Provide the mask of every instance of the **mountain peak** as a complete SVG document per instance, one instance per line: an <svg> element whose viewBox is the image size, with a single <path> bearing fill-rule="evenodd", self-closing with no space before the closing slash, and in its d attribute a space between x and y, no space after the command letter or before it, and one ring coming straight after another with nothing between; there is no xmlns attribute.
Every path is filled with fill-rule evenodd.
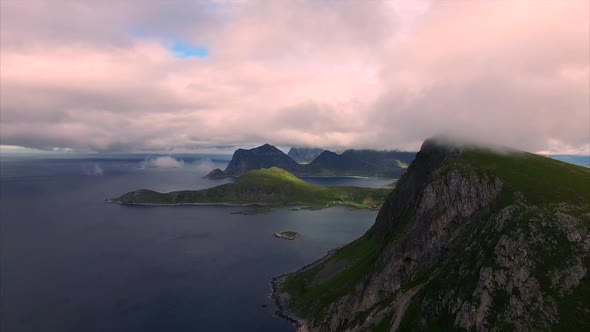
<svg viewBox="0 0 590 332"><path fill-rule="evenodd" d="M254 149L279 149L274 146L268 143L266 143L262 145Z"/></svg>
<svg viewBox="0 0 590 332"><path fill-rule="evenodd" d="M294 173L299 170L300 165L280 150L274 146L267 143L249 150L240 149L235 152L230 162L224 171L225 176L238 176L249 170L274 167L278 167Z"/></svg>
<svg viewBox="0 0 590 332"><path fill-rule="evenodd" d="M375 330L377 325L385 330L427 330L431 329L491 331L508 329L517 331L582 330L588 327L589 304L590 235L590 169L515 150L500 150L464 142L451 141L437 138L427 140L380 210L374 225L364 236L297 273L274 280L276 298L286 311L295 312L309 331L338 330Z"/></svg>

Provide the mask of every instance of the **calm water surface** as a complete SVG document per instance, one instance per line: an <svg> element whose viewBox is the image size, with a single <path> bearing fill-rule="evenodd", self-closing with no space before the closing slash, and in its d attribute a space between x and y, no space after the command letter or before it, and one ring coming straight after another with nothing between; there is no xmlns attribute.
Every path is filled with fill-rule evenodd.
<svg viewBox="0 0 590 332"><path fill-rule="evenodd" d="M565 162L577 165L586 167L590 167L590 155L552 155L551 158Z"/></svg>
<svg viewBox="0 0 590 332"><path fill-rule="evenodd" d="M117 196L133 189L144 188L165 191L211 187L232 180L208 180L201 177L215 167L224 168L231 156L175 156L177 160L138 155L84 156L56 158L3 155L0 159L0 279L1 331L295 331L291 324L272 315L276 309L269 296L271 277L296 269L322 256L328 249L348 242L363 234L374 221L377 212L334 208L318 211L294 211L280 208L269 214L250 216L231 214L241 209L230 207L134 207L103 203L104 198ZM392 183L391 179L372 180L366 179L305 179L317 185L343 185L380 186ZM294 229L304 236L291 242L274 238L272 232Z"/></svg>

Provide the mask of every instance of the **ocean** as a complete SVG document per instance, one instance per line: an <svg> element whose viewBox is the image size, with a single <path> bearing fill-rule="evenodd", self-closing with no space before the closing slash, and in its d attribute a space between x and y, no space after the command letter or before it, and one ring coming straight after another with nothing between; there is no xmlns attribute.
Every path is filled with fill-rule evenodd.
<svg viewBox="0 0 590 332"><path fill-rule="evenodd" d="M586 167L590 167L590 155L552 155L551 158L565 162L577 165Z"/></svg>
<svg viewBox="0 0 590 332"><path fill-rule="evenodd" d="M50 331L295 331L293 324L274 316L276 308L269 296L271 277L295 270L323 256L329 249L349 242L362 235L373 223L377 212L356 210L342 207L314 211L279 208L268 214L254 215L231 214L245 208L216 206L149 207L126 206L105 203L103 199L141 188L163 191L206 188L233 180L211 180L202 178L210 170L227 166L230 156L208 155L178 155L170 157L150 155L61 155L48 154L36 155L2 154L0 161L0 329L5 332ZM306 180L317 185L351 185L381 187L391 183L393 179L335 178L310 178ZM291 229L302 234L302 238L292 241L273 238L272 233Z"/></svg>

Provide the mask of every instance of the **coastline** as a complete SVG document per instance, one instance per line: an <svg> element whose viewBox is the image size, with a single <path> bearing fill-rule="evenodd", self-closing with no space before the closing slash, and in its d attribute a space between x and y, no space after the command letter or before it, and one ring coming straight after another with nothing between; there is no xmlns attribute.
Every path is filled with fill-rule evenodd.
<svg viewBox="0 0 590 332"><path fill-rule="evenodd" d="M361 207L349 204L331 204L319 206L315 206L291 204L276 204L250 203L200 203L133 203L119 202L112 199L105 198L103 202L107 203L131 206L155 206L159 207L192 206L216 206L239 207L250 207L273 208L290 207L295 208L298 210L321 210L333 207L345 207L353 209L368 210L378 210L382 206L376 207Z"/></svg>
<svg viewBox="0 0 590 332"><path fill-rule="evenodd" d="M309 264L306 265L295 271L283 274L272 278L271 283L271 297L277 307L276 316L293 323L298 327L298 332L307 332L308 330L306 320L297 316L293 309L290 308L289 303L289 298L288 294L280 292L280 288L287 278L292 275L311 269L320 264L325 260L333 256L338 250L347 245L348 244L343 244L343 245L330 249L325 255Z"/></svg>
<svg viewBox="0 0 590 332"><path fill-rule="evenodd" d="M395 180L395 181L399 180L399 176L394 178L388 177L377 177L365 176L343 175L302 175L297 177L302 178L344 178L359 179L390 180Z"/></svg>
<svg viewBox="0 0 590 332"><path fill-rule="evenodd" d="M115 201L111 199L105 199L105 202L108 203L123 205L151 206L217 206L240 207L251 207L255 206L264 207L271 207L272 205L257 203L241 203L243 204L237 203L201 203L127 203Z"/></svg>
<svg viewBox="0 0 590 332"><path fill-rule="evenodd" d="M297 177L302 179L307 178L341 178L364 179L387 180L391 180L398 181L400 176L394 177L390 177L368 176L342 175L299 175L292 173ZM211 177L203 176L202 178L213 180L220 180L230 178L235 180L239 178L239 176L230 175L222 177Z"/></svg>

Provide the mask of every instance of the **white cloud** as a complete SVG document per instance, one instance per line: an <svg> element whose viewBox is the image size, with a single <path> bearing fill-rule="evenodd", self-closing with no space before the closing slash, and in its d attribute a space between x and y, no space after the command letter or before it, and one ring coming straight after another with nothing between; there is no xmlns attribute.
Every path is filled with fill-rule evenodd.
<svg viewBox="0 0 590 332"><path fill-rule="evenodd" d="M95 176L101 176L105 173L103 169L99 164L95 163L91 165L83 165L82 168L82 172L84 175Z"/></svg>
<svg viewBox="0 0 590 332"><path fill-rule="evenodd" d="M199 173L207 174L208 173L212 170L217 167L213 161L209 159L204 159L196 162L189 163L185 164L185 166L190 168L190 169Z"/></svg>
<svg viewBox="0 0 590 332"><path fill-rule="evenodd" d="M184 167L184 161L180 159L176 159L172 157L168 156L163 156L161 157L153 158L145 160L140 163L140 167L143 168L149 167L150 168L180 168Z"/></svg>

